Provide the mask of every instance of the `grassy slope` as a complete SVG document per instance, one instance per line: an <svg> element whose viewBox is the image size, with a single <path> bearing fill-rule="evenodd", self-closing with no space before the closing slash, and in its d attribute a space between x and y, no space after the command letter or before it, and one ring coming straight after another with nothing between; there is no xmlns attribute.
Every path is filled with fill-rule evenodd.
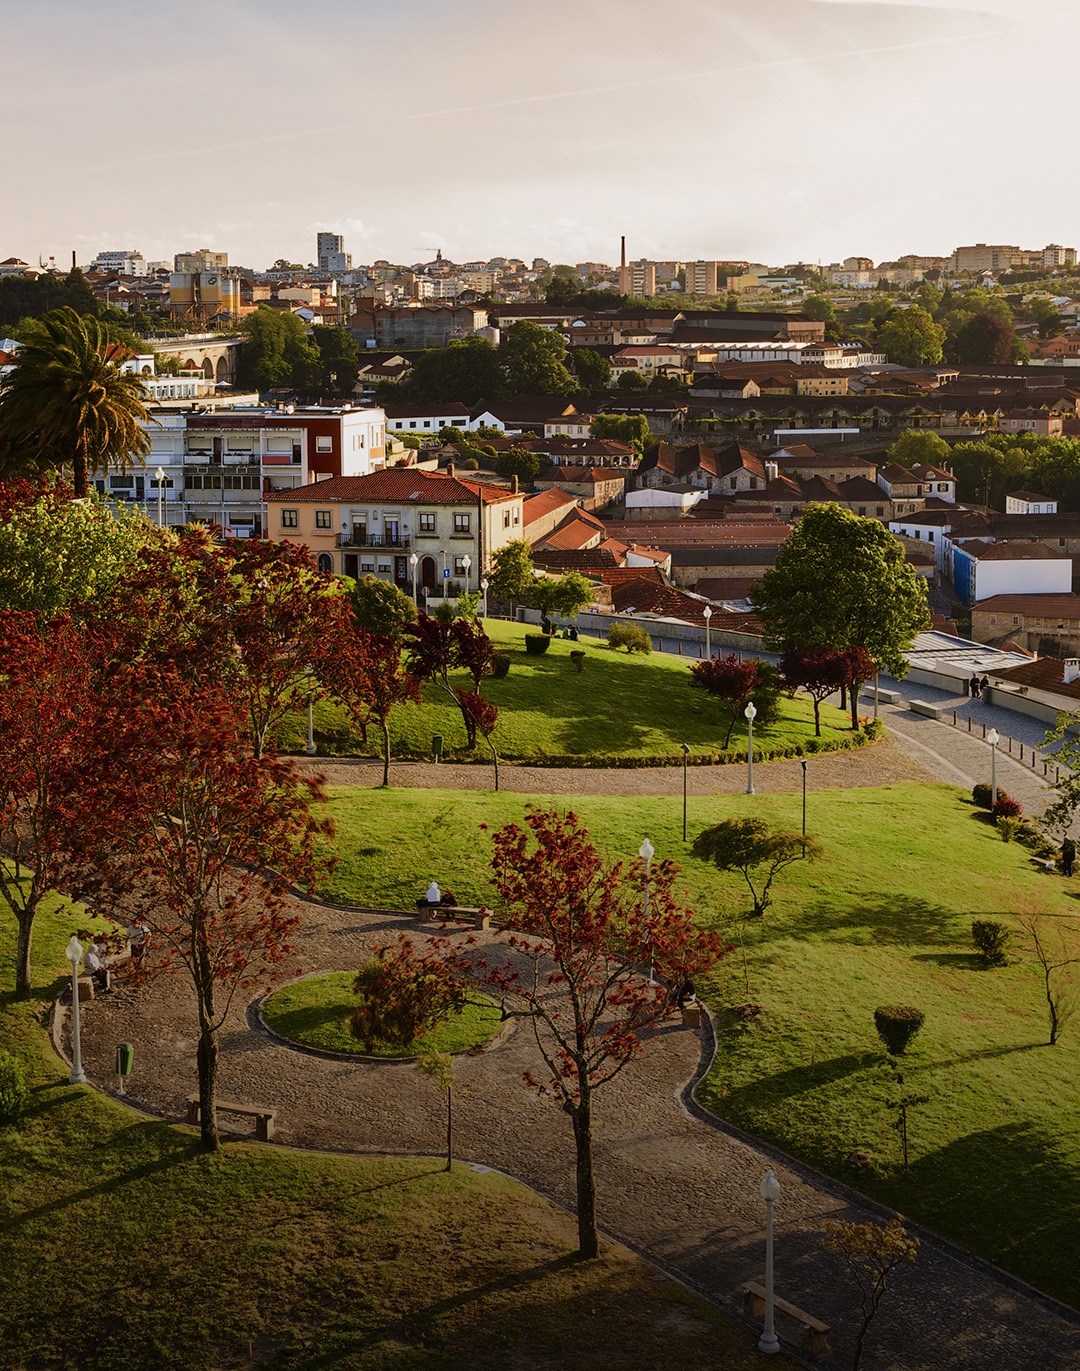
<svg viewBox="0 0 1080 1371"><path fill-rule="evenodd" d="M356 1001L353 991L356 973L351 971L311 976L287 984L270 996L263 1005L263 1014L270 1027L282 1036L321 1050L362 1054L368 1051L349 1029L348 1016ZM376 1043L372 1055L389 1056L415 1055L426 1049L454 1053L468 1050L487 1042L501 1030L502 1019L499 1007L485 995L483 1004L471 1003L408 1047Z"/></svg>
<svg viewBox="0 0 1080 1371"><path fill-rule="evenodd" d="M509 760L595 754L624 757L681 756L680 743L687 741L693 754L715 753L722 748L728 725L718 704L689 684L691 661L658 654L645 657L617 653L595 640L553 640L546 655L531 658L524 651L525 626L487 620L485 626L497 647L511 656L513 664L506 678L485 682L484 693L502 712L495 739L500 755ZM447 751L465 748L465 733L459 712L439 688L427 687L424 706L400 706L390 718L393 754L430 758L432 734L442 733ZM336 705L324 701L315 708L315 733L321 752L373 752L382 747L377 728L364 749ZM812 706L803 698L783 702L783 716L774 726L754 732L761 744L802 742L813 735ZM306 737L306 709L285 722L278 739L284 751L301 751ZM830 707L822 710L827 737L846 730L844 715ZM578 648L588 653L583 673L576 673L568 654ZM745 723L732 732L731 747L745 746ZM482 743L476 752L483 761L490 755Z"/></svg>
<svg viewBox="0 0 1080 1371"><path fill-rule="evenodd" d="M230 1145L213 1158L202 1154L191 1134L148 1119L85 1088L70 1087L35 1018L57 982L74 919L61 913L42 921L36 952L42 995L34 1005L17 1005L0 993L0 1044L20 1054L32 1079L32 1104L20 1128L0 1129L0 1367L98 1371L215 1370L269 1364L286 1371L368 1368L389 1371L564 1367L571 1371L595 1371L615 1365L747 1371L756 1363L752 1335L636 1261L613 1252L584 1267L568 1259L574 1244L572 1221L518 1184L462 1167L448 1175L430 1161L334 1158L247 1144ZM0 921L0 965L11 968L11 924Z"/></svg>
<svg viewBox="0 0 1080 1371"><path fill-rule="evenodd" d="M1034 869L1024 848L1002 843L955 790L945 786L899 786L810 795L810 830L827 849L822 862L789 869L778 881L775 905L765 920L745 923L734 916L747 905L741 878L724 876L687 856L683 891L704 921L747 934L749 993L738 954L723 962L706 994L720 1014L720 1050L702 1097L714 1110L926 1222L1064 1299L1080 1304L1080 1277L1073 1259L1080 1203L1080 1025L1047 1048L1041 985L1029 959L1019 956L1003 970L980 971L971 953L970 922L988 916L1014 925L1016 912L1037 907L1062 917L1080 913L1064 882ZM521 816L524 797L470 792L338 792L333 802L343 859L330 885L339 898L408 908L433 875L462 901L494 903L487 880L488 840L477 826ZM683 859L680 799L582 797L573 804L611 856L631 857L647 834L660 855ZM875 1005L899 1002L916 1004L926 1012L926 1026L909 1058L909 1083L929 1099L911 1111L912 1176L903 1178L872 1015ZM743 796L690 800L690 834L722 817L753 812L797 829L798 796ZM749 999L765 1007L750 1024L735 1023L722 1009ZM851 1168L844 1160L855 1149L869 1149L878 1161L871 1170Z"/></svg>

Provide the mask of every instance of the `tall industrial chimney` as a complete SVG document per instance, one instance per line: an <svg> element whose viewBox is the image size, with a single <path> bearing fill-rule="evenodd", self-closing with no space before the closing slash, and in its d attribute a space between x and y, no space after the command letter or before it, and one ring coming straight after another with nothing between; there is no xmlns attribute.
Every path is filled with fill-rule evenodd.
<svg viewBox="0 0 1080 1371"><path fill-rule="evenodd" d="M622 234L621 241L621 249L619 279L619 288L620 294L625 295L629 294L631 284L630 275L627 267L626 254L626 237Z"/></svg>

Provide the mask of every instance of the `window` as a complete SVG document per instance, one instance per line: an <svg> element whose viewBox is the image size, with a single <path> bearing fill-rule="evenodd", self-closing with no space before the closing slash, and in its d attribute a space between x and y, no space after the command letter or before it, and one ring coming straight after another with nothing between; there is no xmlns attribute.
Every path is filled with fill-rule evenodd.
<svg viewBox="0 0 1080 1371"><path fill-rule="evenodd" d="M298 509L282 509L281 514L281 527L292 529L298 528Z"/></svg>
<svg viewBox="0 0 1080 1371"><path fill-rule="evenodd" d="M510 528L511 522L511 514L510 510L505 510L503 513L503 528L506 529Z"/></svg>
<svg viewBox="0 0 1080 1371"><path fill-rule="evenodd" d="M328 436L316 436L316 452L322 454L327 454L332 452L333 448L332 438Z"/></svg>
<svg viewBox="0 0 1080 1371"><path fill-rule="evenodd" d="M878 517L882 517L884 513L884 508L880 506L876 508L876 514Z"/></svg>
<svg viewBox="0 0 1080 1371"><path fill-rule="evenodd" d="M419 533L434 535L436 531L436 515L432 512L427 512L419 514Z"/></svg>
<svg viewBox="0 0 1080 1371"><path fill-rule="evenodd" d="M467 570L464 565L465 557L454 557L454 574L457 575L463 576L467 574Z"/></svg>
<svg viewBox="0 0 1080 1371"><path fill-rule="evenodd" d="M378 571L381 573L388 573L392 571L392 566L390 562L378 562Z"/></svg>
<svg viewBox="0 0 1080 1371"><path fill-rule="evenodd" d="M331 521L332 517L332 511L328 510L317 510L315 513L315 527L319 530L327 530L331 529L332 525Z"/></svg>
<svg viewBox="0 0 1080 1371"><path fill-rule="evenodd" d="M471 517L469 513L454 512L453 530L455 535L468 535L471 530Z"/></svg>
<svg viewBox="0 0 1080 1371"><path fill-rule="evenodd" d="M134 477L121 475L122 476L111 476L109 479L109 485L111 489L118 490L134 489Z"/></svg>
<svg viewBox="0 0 1080 1371"><path fill-rule="evenodd" d="M374 563L370 561L363 561L361 564L361 568L362 572L374 572Z"/></svg>
<svg viewBox="0 0 1080 1371"><path fill-rule="evenodd" d="M519 508L515 508L513 515L513 524L516 526L520 524L521 520L521 512Z"/></svg>
<svg viewBox="0 0 1080 1371"><path fill-rule="evenodd" d="M935 541L935 536L934 531L930 530L927 535L929 541Z"/></svg>
<svg viewBox="0 0 1080 1371"><path fill-rule="evenodd" d="M415 429L417 425L415 420L411 420L409 423L409 429Z"/></svg>
<svg viewBox="0 0 1080 1371"><path fill-rule="evenodd" d="M317 561L318 570L323 573L329 574L333 573L333 557L328 553L319 553Z"/></svg>
<svg viewBox="0 0 1080 1371"><path fill-rule="evenodd" d="M857 510L858 515L865 517L866 513L866 506L860 506Z"/></svg>
<svg viewBox="0 0 1080 1371"><path fill-rule="evenodd" d="M1059 538L1058 542L1060 547L1066 547L1066 538Z"/></svg>

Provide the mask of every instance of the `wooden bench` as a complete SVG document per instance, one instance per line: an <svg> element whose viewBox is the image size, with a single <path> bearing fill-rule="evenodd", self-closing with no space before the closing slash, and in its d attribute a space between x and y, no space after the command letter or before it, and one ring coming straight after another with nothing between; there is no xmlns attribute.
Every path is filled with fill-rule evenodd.
<svg viewBox="0 0 1080 1371"><path fill-rule="evenodd" d="M478 929L487 929L490 924L490 911L486 912L482 915L479 908L429 904L426 900L417 900L418 918L429 918L439 920L454 920L470 922Z"/></svg>
<svg viewBox="0 0 1080 1371"><path fill-rule="evenodd" d="M796 1321L801 1327L801 1345L804 1352L816 1357L824 1355L828 1350L828 1336L831 1326L808 1314L803 1310L774 1294L774 1309ZM749 1281L742 1286L745 1312L752 1317L761 1318L765 1311L765 1290L763 1282Z"/></svg>
<svg viewBox="0 0 1080 1371"><path fill-rule="evenodd" d="M256 1123L256 1137L261 1141L267 1142L274 1136L277 1110L220 1100L216 1104L216 1110L254 1118ZM198 1096L190 1096L187 1100L187 1122L195 1127L200 1123L201 1113L201 1103Z"/></svg>

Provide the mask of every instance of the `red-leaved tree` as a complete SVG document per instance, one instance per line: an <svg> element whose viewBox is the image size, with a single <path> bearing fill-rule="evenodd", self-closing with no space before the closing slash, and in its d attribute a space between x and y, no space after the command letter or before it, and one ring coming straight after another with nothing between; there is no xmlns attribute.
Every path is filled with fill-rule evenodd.
<svg viewBox="0 0 1080 1371"><path fill-rule="evenodd" d="M851 725L853 730L858 728L858 699L862 686L874 677L877 667L869 652L861 646L852 646L838 654L842 662L843 683L849 691L850 699Z"/></svg>
<svg viewBox="0 0 1080 1371"><path fill-rule="evenodd" d="M202 1141L209 1150L218 1147L216 1100L219 1030L239 989L269 983L292 952L299 919L285 904L289 884L314 885L331 826L312 817L308 803L323 798L319 782L300 778L292 763L267 755L252 757L246 713L219 681L194 682L165 667L132 668L116 684L111 707L97 718L92 754L84 768L85 823L81 830L79 891L143 918L154 932L158 958L148 971L167 965L185 970L195 991L198 1025L197 1061Z"/></svg>
<svg viewBox="0 0 1080 1371"><path fill-rule="evenodd" d="M12 611L0 617L0 837L0 894L17 922L15 989L20 998L31 994L31 959L34 922L42 899L62 882L68 869L73 829L79 828L85 804L78 771L87 749L87 731L99 706L96 688L100 661L87 634L66 616L39 626L30 611Z"/></svg>
<svg viewBox="0 0 1080 1371"><path fill-rule="evenodd" d="M848 683L849 671L843 654L826 649L805 649L788 647L781 656L780 667L786 685L792 689L803 689L810 697L813 704L816 737L821 735L820 703Z"/></svg>
<svg viewBox="0 0 1080 1371"><path fill-rule="evenodd" d="M644 1039L669 1013L669 991L708 969L727 950L716 933L696 928L691 912L677 904L672 887L679 868L667 861L653 865L648 875L639 860L628 870L603 860L573 812L529 810L522 827L510 822L494 835L493 881L503 901L507 943L517 956L509 965L475 964L473 974L484 984L514 998L519 1013L530 1020L546 1070L542 1078L525 1077L530 1085L559 1099L572 1121L575 1142L579 1253L585 1259L598 1254L592 1138L593 1096L642 1050ZM651 965L659 981L651 982L641 969ZM643 911L648 889L648 915Z"/></svg>
<svg viewBox="0 0 1080 1371"><path fill-rule="evenodd" d="M344 709L364 737L371 721L378 723L383 734L383 786L389 786L391 748L390 743L389 718L394 706L408 702L420 703L421 697L417 679L402 666L400 646L395 638L348 625L343 625L320 645L316 661L316 669L320 680Z"/></svg>
<svg viewBox="0 0 1080 1371"><path fill-rule="evenodd" d="M734 726L743 713L759 683L760 676L759 665L756 659L740 660L734 653L726 656L702 661L691 666L692 685L702 689L721 702L729 713L729 725L723 746L728 746Z"/></svg>
<svg viewBox="0 0 1080 1371"><path fill-rule="evenodd" d="M450 682L450 671L467 670L473 682L474 693L478 693L483 679L494 671L496 654L490 641L478 623L460 618L448 623L420 612L417 622L405 625L403 633L406 649L406 667L418 682L434 684L448 695L459 708L466 731L468 748L475 747L477 734L476 717L463 702L464 691Z"/></svg>
<svg viewBox="0 0 1080 1371"><path fill-rule="evenodd" d="M492 753L495 777L495 791L499 792L499 758L493 739L493 735L498 723L499 713L497 706L487 700L477 692L460 692L460 705L464 714L471 720L475 731L484 737Z"/></svg>

